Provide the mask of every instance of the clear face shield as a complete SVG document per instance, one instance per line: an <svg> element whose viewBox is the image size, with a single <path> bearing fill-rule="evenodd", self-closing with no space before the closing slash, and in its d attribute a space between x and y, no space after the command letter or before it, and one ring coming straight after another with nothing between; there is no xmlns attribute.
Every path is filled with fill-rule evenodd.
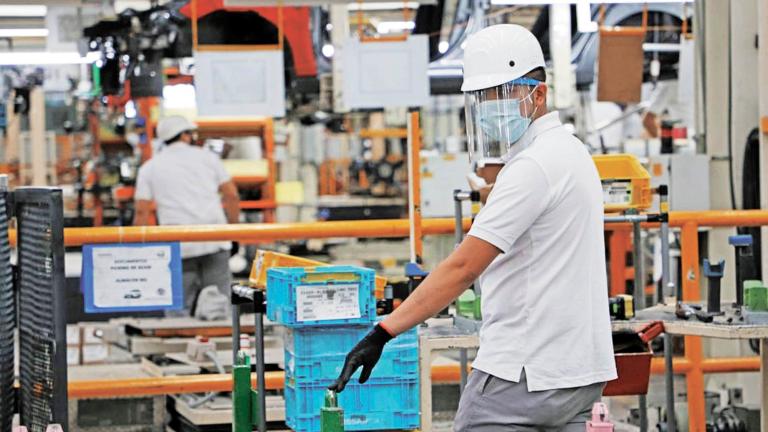
<svg viewBox="0 0 768 432"><path fill-rule="evenodd" d="M536 109L533 99L533 93L541 81L528 78L520 78L507 83L487 89L465 92L465 115L468 140L468 151L472 162L481 165L492 163L497 164L505 164L508 160L508 154L516 142L520 139L531 123Z"/></svg>

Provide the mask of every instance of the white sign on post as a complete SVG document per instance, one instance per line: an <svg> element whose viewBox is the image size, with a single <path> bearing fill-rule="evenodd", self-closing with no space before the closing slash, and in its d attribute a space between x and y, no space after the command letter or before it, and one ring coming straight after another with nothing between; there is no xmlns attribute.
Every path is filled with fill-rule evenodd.
<svg viewBox="0 0 768 432"><path fill-rule="evenodd" d="M180 248L178 242L165 244L117 245L85 245L83 252L83 261L82 284L85 300L86 312L98 312L178 309L182 307L183 299L181 284L181 269Z"/></svg>
<svg viewBox="0 0 768 432"><path fill-rule="evenodd" d="M285 90L283 60L283 52L275 50L243 51L213 52L201 51L195 53L195 84L198 115L202 117L229 116L256 116L279 117L285 116Z"/></svg>
<svg viewBox="0 0 768 432"><path fill-rule="evenodd" d="M355 109L424 106L429 104L429 88L428 65L429 60L428 39L426 35L411 35L405 41L363 42L354 37L347 40L343 48L343 97L346 108Z"/></svg>

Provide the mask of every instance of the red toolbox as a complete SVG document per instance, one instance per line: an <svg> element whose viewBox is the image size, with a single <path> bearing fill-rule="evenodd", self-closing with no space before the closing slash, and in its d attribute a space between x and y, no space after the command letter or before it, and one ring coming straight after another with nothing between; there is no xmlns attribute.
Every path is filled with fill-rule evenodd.
<svg viewBox="0 0 768 432"><path fill-rule="evenodd" d="M603 392L603 396L643 395L647 393L649 381L651 361L653 354L650 343L655 338L664 331L663 322L653 322L638 332L617 332L613 334L614 351L618 378L607 383Z"/></svg>

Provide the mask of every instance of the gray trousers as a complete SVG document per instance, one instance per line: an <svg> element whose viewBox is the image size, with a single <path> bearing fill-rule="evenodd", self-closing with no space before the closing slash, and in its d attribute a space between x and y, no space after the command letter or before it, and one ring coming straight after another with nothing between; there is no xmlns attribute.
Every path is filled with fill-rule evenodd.
<svg viewBox="0 0 768 432"><path fill-rule="evenodd" d="M512 431L535 432L543 431L584 432L586 427L585 422L590 419L593 404L601 399L604 382L583 387L532 392L528 392L525 371L522 372L519 383L507 381L474 369L462 394L454 423L454 432L491 432Z"/></svg>
<svg viewBox="0 0 768 432"><path fill-rule="evenodd" d="M198 294L204 288L211 285L217 286L220 292L229 298L231 288L232 278L229 266L230 251L224 250L218 252L197 257L188 258L182 259L183 275L184 303L184 310L180 311L170 311L165 314L174 317L185 316L193 316L197 303Z"/></svg>

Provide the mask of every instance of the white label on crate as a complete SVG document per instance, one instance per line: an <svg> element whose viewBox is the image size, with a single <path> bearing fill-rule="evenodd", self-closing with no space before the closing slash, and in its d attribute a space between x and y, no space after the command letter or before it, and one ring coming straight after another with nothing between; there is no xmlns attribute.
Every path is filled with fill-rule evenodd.
<svg viewBox="0 0 768 432"><path fill-rule="evenodd" d="M632 194L631 183L630 181L609 181L611 180L602 182L604 198L604 204L627 204L631 203Z"/></svg>
<svg viewBox="0 0 768 432"><path fill-rule="evenodd" d="M101 308L135 306L169 306L173 304L171 261L171 247L166 245L130 248L120 247L106 247L94 249L93 256L93 267L94 305Z"/></svg>
<svg viewBox="0 0 768 432"><path fill-rule="evenodd" d="M360 286L356 284L332 284L324 286L310 285L296 286L296 305L298 322L311 321L317 321L360 318L359 293Z"/></svg>

